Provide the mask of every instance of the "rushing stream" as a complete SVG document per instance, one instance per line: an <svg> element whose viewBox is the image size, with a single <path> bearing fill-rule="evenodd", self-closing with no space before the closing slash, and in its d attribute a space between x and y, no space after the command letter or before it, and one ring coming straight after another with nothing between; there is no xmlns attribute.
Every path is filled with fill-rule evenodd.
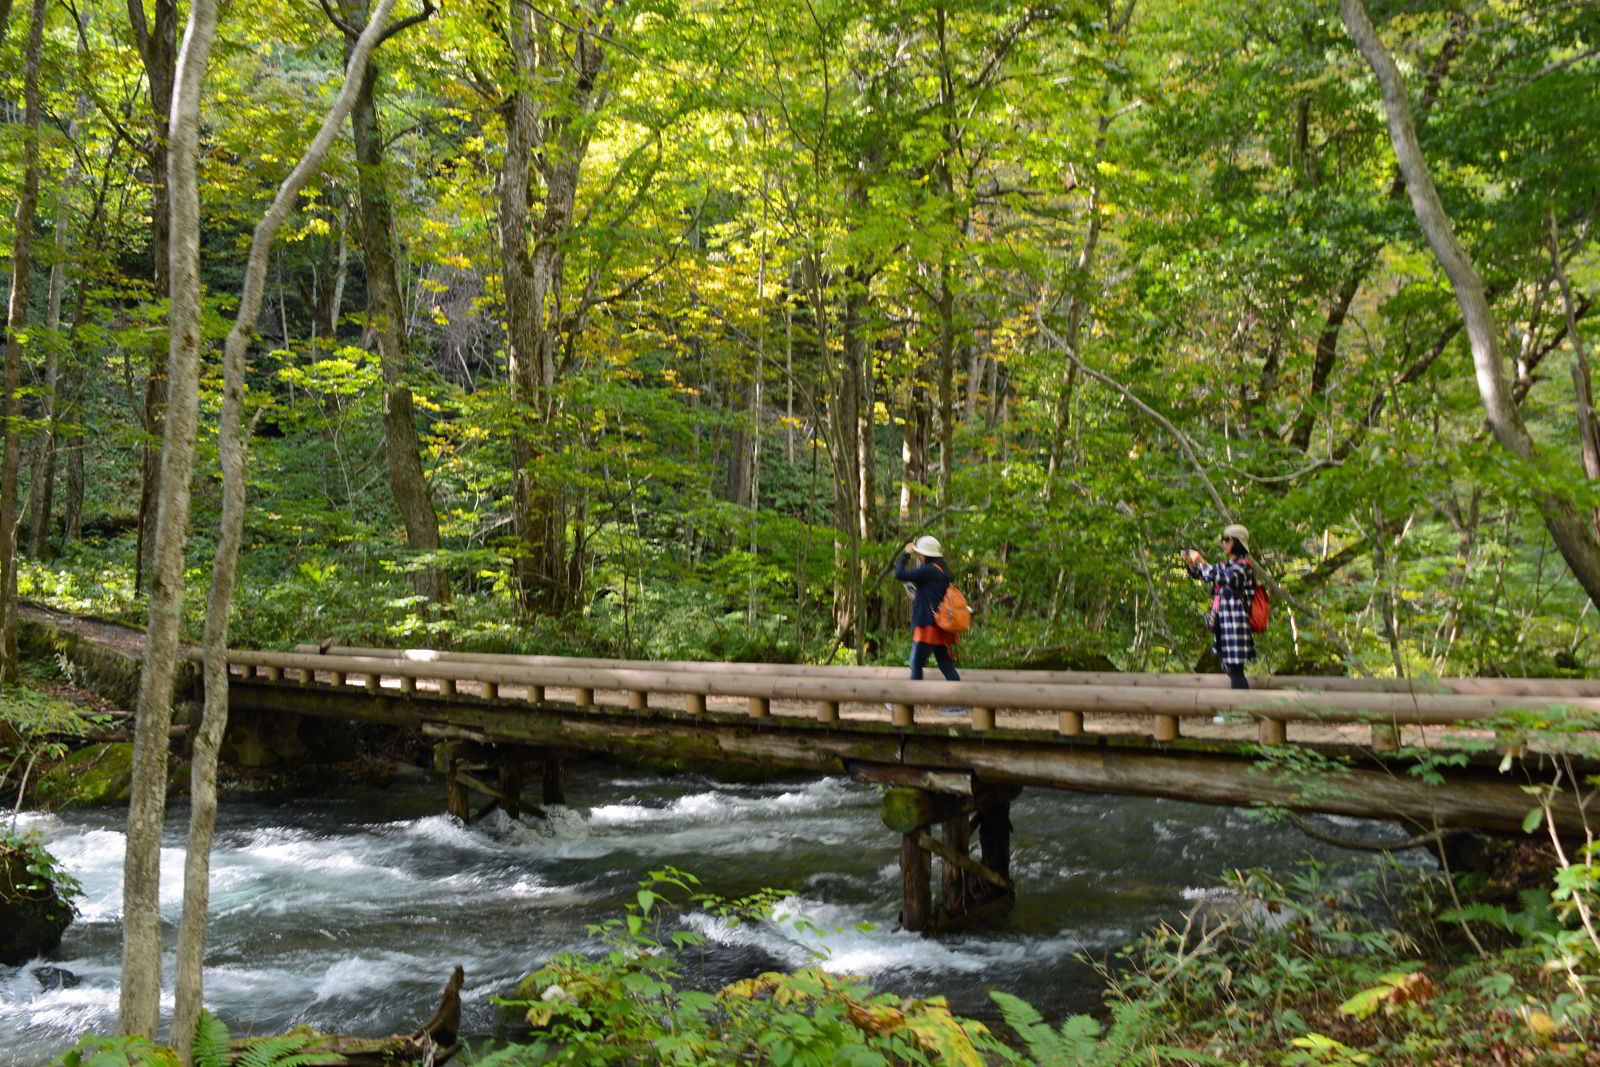
<svg viewBox="0 0 1600 1067"><path fill-rule="evenodd" d="M1178 917L1230 867L1287 868L1308 854L1331 855L1291 828L1264 824L1235 809L1027 789L1012 808L1017 911L998 929L932 939L895 931L899 886L897 839L879 822L875 790L840 778L747 786L633 773L594 764L573 768L567 788L571 808L554 810L549 821L494 819L466 829L443 814L443 785L421 781L272 802L225 802L215 850L206 1000L236 1034L275 1033L304 1022L322 1030L369 1035L411 1031L434 1010L439 989L456 963L466 966L465 1030L480 1035L496 1031L496 996L555 952L585 948L584 926L616 916L646 872L669 864L699 875L706 890L729 898L770 886L794 891L781 910L801 914L826 931L819 935L776 924L728 930L701 915L686 918L713 939L694 965L708 981L803 965L822 952L830 969L866 975L884 990L949 996L957 1010L992 1014L987 989L1013 991L1052 1015L1093 1005L1097 986L1076 953L1104 955L1158 920ZM22 814L20 828L38 831L86 891L80 915L51 959L0 972L0 1064L45 1064L84 1032L111 1032L115 1022L123 834L120 811ZM166 1011L170 1012L171 949L181 889L186 808L172 809L162 860L162 904L169 937ZM44 990L32 970L45 964L67 969L81 980L71 988Z"/></svg>

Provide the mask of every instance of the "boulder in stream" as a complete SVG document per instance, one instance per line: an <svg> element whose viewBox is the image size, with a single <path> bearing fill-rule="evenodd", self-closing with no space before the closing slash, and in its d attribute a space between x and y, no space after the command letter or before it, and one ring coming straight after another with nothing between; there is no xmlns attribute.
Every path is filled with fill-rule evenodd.
<svg viewBox="0 0 1600 1067"><path fill-rule="evenodd" d="M0 964L16 966L56 948L73 917L73 910L50 875L55 862L43 848L28 840L0 837Z"/></svg>

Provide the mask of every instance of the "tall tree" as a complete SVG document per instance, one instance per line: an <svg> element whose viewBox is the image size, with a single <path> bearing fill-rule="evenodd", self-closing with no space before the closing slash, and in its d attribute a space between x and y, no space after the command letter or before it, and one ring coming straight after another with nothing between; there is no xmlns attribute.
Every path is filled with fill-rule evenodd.
<svg viewBox="0 0 1600 1067"><path fill-rule="evenodd" d="M1485 293L1484 282L1466 249L1461 244L1441 202L1417 136L1405 82L1374 27L1361 0L1339 0L1345 26L1379 82L1391 140L1419 226L1451 284L1461 311L1473 357L1478 390L1489 426L1500 446L1537 471L1552 461L1533 441L1507 382L1499 329ZM1600 534L1571 501L1546 487L1534 488L1533 498L1553 541L1593 603L1600 608Z"/></svg>
<svg viewBox="0 0 1600 1067"><path fill-rule="evenodd" d="M385 31L393 0L382 0L349 51L343 85L323 124L254 229L235 320L225 341L223 402L218 437L223 483L222 515L208 598L204 640L204 710L191 756L191 819L186 857L184 903L179 934L174 1042L186 1064L192 1064L192 1039L203 1005L203 972L205 937L208 919L210 858L217 808L217 762L228 718L229 680L226 648L246 510L246 452L248 431L244 419L248 349L261 311L269 254L274 240L303 189L320 168L346 118L367 87L367 59Z"/></svg>
<svg viewBox="0 0 1600 1067"><path fill-rule="evenodd" d="M499 227L506 312L508 378L517 426L512 433L514 527L518 543L517 580L525 610L558 614L571 606L577 585L567 554L567 501L542 468L545 451L559 447L553 438L564 316L562 285L568 242L573 230L579 181L593 132L593 119L608 97L602 78L613 28L609 18L612 0L587 0L575 8L575 25L559 20L528 0L512 0L508 31L509 87L500 106L506 139L499 194ZM540 86L547 78L559 88L554 95ZM541 205L536 218L530 213L537 194Z"/></svg>
<svg viewBox="0 0 1600 1067"><path fill-rule="evenodd" d="M154 0L152 9L146 10L145 0L127 0L130 29L145 72L149 103L149 136L145 143L150 176L151 212L150 246L155 300L159 301L170 298L170 188L168 139L170 115L176 74L178 7L176 0ZM161 461L153 442L163 437L168 385L161 352L152 350L145 392L143 411L145 435L137 531L136 582L142 590L154 565L156 513L161 496Z"/></svg>
<svg viewBox="0 0 1600 1067"><path fill-rule="evenodd" d="M171 217L169 274L171 294L167 405L160 470L161 495L157 511L145 650L137 703L123 892L123 950L119 1022L122 1034L155 1037L159 1021L161 970L159 895L160 848L166 798L168 742L183 596L183 556L188 530L198 402L197 391L203 330L199 266L200 219L197 169L200 95L217 23L217 0L193 0L179 57L168 125L167 168Z"/></svg>
<svg viewBox="0 0 1600 1067"><path fill-rule="evenodd" d="M438 516L422 463L413 397L406 380L412 366L405 308L396 261L394 229L385 170L384 143L376 101L376 90L382 67L375 61L369 61L351 115L357 174L359 228L368 298L367 322L377 341L385 396L383 407L384 449L391 491L405 528L408 548L417 553L436 553L441 546ZM344 36L347 63L368 20L368 0L342 0L340 17L335 20ZM433 562L412 572L417 592L438 604L449 599L447 571ZM423 12L397 24L384 33L386 38L432 14L431 4Z"/></svg>
<svg viewBox="0 0 1600 1067"><path fill-rule="evenodd" d="M18 676L17 643L17 557L19 521L18 486L23 433L21 401L22 334L26 325L29 304L32 245L39 186L40 65L47 0L32 0L24 59L23 184L16 209L11 278L6 328L0 418L5 441L0 452L0 684L14 683Z"/></svg>

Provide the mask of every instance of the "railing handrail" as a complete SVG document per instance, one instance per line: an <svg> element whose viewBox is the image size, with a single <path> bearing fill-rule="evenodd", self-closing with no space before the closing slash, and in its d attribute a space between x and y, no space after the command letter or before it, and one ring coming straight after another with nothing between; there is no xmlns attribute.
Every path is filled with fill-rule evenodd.
<svg viewBox="0 0 1600 1067"><path fill-rule="evenodd" d="M893 678L905 676L905 666L872 666L662 661L492 653L473 653L414 648L400 649L302 644L293 650L298 653L409 660L419 662L499 663L518 666L614 669L687 670L701 673ZM1600 698L1600 679L1485 678L1473 677L1403 678L1355 678L1340 676L1264 675L1250 678L1252 689L1295 689L1323 692L1375 692L1446 695L1579 697ZM962 668L963 680L1155 687L1230 688L1230 681L1224 674Z"/></svg>
<svg viewBox="0 0 1600 1067"><path fill-rule="evenodd" d="M229 663L244 666L395 677L601 690L852 703L945 704L1044 711L1137 714L1194 717L1236 711L1281 721L1299 721L1444 725L1496 717L1512 709L1558 713L1571 710L1600 714L1600 698L1321 692L1079 684L922 680L895 678L731 674L660 668L557 667L436 660L424 662L392 657L230 650Z"/></svg>

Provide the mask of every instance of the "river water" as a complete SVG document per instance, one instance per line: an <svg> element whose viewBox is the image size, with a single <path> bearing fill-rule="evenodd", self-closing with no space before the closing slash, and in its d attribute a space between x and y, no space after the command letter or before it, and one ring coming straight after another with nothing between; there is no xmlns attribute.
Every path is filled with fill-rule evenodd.
<svg viewBox="0 0 1600 1067"><path fill-rule="evenodd" d="M698 875L706 890L729 898L769 887L790 890L776 922L731 930L691 910L680 917L712 938L688 967L700 981L728 980L772 968L799 968L820 957L828 969L867 975L883 991L949 996L956 1010L991 1015L990 988L1016 993L1052 1016L1094 1006L1098 987L1079 953L1102 957L1157 921L1178 918L1234 868L1288 869L1308 855L1363 865L1282 825L1264 824L1238 809L1028 789L1013 806L1013 874L1020 886L1016 912L1001 925L980 932L929 938L898 932L898 840L878 820L876 789L836 778L732 785L698 777L660 776L584 763L569 769L567 807L515 824L498 815L467 829L443 814L443 787L437 781L343 789L285 800L224 803L214 855L206 1002L236 1034L277 1033L304 1022L325 1031L372 1035L410 1031L433 1012L439 989L457 962L466 968L464 1028L470 1035L496 1032L497 1008L488 1001L556 952L586 948L585 925L617 916L647 871L671 865ZM37 831L86 891L78 917L51 958L0 972L0 1064L44 1065L86 1032L113 1032L117 999L123 815L115 810L22 814L20 828ZM186 807L169 812L161 898L169 936L166 1011L170 1013L171 954L181 892ZM67 969L81 980L72 988L45 991L31 971L43 964ZM820 934L783 920L796 914L823 929Z"/></svg>

